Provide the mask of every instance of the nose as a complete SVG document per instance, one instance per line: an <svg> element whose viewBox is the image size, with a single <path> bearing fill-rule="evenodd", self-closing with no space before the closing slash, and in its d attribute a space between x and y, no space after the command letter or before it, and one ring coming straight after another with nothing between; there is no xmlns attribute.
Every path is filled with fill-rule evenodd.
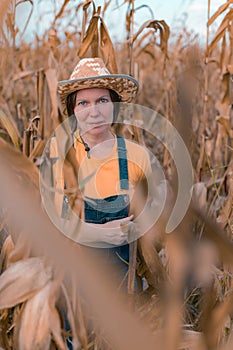
<svg viewBox="0 0 233 350"><path fill-rule="evenodd" d="M99 115L99 109L97 104L93 103L90 107L89 114L91 117L95 117Z"/></svg>

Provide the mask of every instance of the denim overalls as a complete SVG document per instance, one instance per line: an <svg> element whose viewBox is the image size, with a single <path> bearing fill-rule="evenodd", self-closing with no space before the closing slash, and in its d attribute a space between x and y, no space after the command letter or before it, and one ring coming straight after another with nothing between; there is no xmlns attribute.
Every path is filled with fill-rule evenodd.
<svg viewBox="0 0 233 350"><path fill-rule="evenodd" d="M110 221L127 217L129 214L129 210L130 200L128 194L121 194L119 195L115 195L104 198L92 198L86 197L86 200L84 202L84 212L85 222L97 224L103 224ZM128 166L127 153L125 141L121 136L117 135L118 166L119 170L120 190L129 190L128 170ZM107 256L110 262L118 264L122 264L123 259L126 263L123 263L126 267L129 260L129 245L125 243L125 245L117 247L113 246L113 244L111 248L90 248L96 251L103 256ZM69 209L68 200L65 195L63 199L62 212L62 217L65 218L66 214Z"/></svg>
<svg viewBox="0 0 233 350"><path fill-rule="evenodd" d="M119 195L115 195L100 199L86 197L84 204L84 210L85 222L99 224L103 224L109 221L125 218L129 215L129 210L130 200L128 194L121 194ZM109 248L96 248L88 247L93 253L106 258L107 263L112 265L115 268L119 282L119 287L121 284L124 289L127 289L124 280L128 269L129 255L129 244L124 244L126 245L115 247L113 246ZM126 148L125 141L122 137L117 135L118 166L119 170L120 190L129 190L128 169L127 151ZM68 208L68 202L64 197L62 211L64 214ZM63 312L66 330L71 330L68 321L64 312ZM68 336L67 342L68 348L72 350L72 338ZM91 201L87 200L91 199Z"/></svg>

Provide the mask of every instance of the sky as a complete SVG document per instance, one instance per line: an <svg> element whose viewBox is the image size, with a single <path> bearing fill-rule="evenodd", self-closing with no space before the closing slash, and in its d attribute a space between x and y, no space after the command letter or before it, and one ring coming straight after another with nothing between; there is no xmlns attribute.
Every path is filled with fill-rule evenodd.
<svg viewBox="0 0 233 350"><path fill-rule="evenodd" d="M154 15L154 19L161 20L165 20L168 25L174 30L180 26L182 22L185 23L187 29L193 33L197 33L201 41L205 42L206 30L207 14L208 0L135 0L135 8L139 7L143 4L149 6ZM34 0L34 11L24 36L24 38L28 41L33 38L35 32L42 33L44 30L49 28L53 17L54 17L53 6L54 0ZM119 42L124 41L124 21L127 5L121 6L120 9L116 9L117 3L121 5L125 0L112 0L112 4L104 18L111 37ZM29 13L30 7L29 3L23 3L17 7L17 18L16 22L19 28L23 28ZM150 20L152 15L148 8L142 8L135 13L135 31L145 20ZM227 0L211 0L210 15L211 15ZM103 6L105 0L95 0L96 6ZM55 0L57 8L58 10L64 1L65 0ZM210 28L214 34L219 23L213 24ZM76 6L80 1L78 0L71 0L69 5ZM38 22L38 19L43 12L43 19Z"/></svg>

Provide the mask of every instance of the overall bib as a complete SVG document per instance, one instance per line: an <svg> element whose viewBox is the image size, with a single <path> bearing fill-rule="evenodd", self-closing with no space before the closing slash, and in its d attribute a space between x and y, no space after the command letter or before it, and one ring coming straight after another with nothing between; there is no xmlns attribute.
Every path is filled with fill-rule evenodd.
<svg viewBox="0 0 233 350"><path fill-rule="evenodd" d="M129 216L130 199L128 194L122 194L118 195L115 195L104 198L95 198L85 197L84 206L84 214L85 222L97 224L103 224L110 221L118 219L122 219ZM127 244L116 247L113 245L109 248L109 243L107 248L91 248L94 254L99 254L108 258L108 262L119 265L119 268L123 270L125 275L127 270L129 259L129 245ZM120 190L129 190L128 168L127 151L125 141L121 136L117 135L117 141L118 163L120 186ZM65 218L69 209L68 198L64 195L62 207L62 217Z"/></svg>

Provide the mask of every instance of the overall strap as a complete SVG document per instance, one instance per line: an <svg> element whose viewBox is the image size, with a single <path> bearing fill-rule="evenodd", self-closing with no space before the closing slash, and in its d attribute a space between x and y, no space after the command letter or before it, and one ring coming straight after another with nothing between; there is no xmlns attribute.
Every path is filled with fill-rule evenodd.
<svg viewBox="0 0 233 350"><path fill-rule="evenodd" d="M128 166L127 153L126 146L124 138L118 135L117 136L117 140L118 160L119 169L120 189L123 190L127 190L129 189L128 172Z"/></svg>

